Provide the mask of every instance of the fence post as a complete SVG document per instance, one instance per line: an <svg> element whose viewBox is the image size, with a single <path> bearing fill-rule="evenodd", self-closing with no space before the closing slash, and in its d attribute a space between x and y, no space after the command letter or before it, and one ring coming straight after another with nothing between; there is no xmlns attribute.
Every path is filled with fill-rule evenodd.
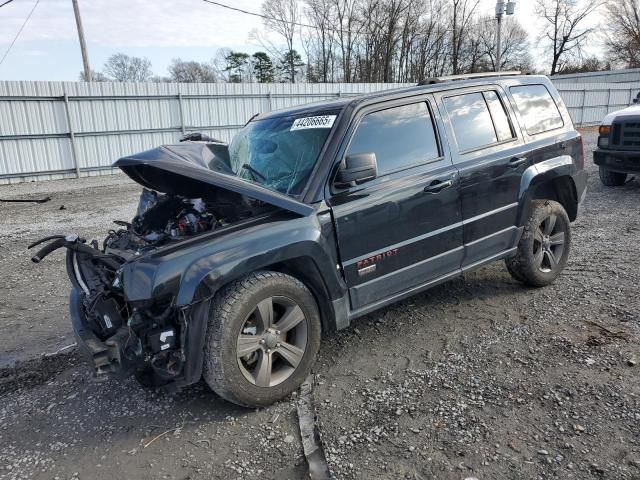
<svg viewBox="0 0 640 480"><path fill-rule="evenodd" d="M75 134L70 113L70 108L69 99L66 91L63 96L65 109L65 113L69 134L70 142L72 153L72 157L76 175L76 178L80 178L80 170L75 139Z"/></svg>
<svg viewBox="0 0 640 480"><path fill-rule="evenodd" d="M268 111L271 112L273 108L272 107L272 94L270 90L267 94L268 106Z"/></svg>
<svg viewBox="0 0 640 480"><path fill-rule="evenodd" d="M178 92L179 113L180 115L180 124L182 135L184 136L186 132L185 129L184 112L183 105L183 101L181 92Z"/></svg>
<svg viewBox="0 0 640 480"><path fill-rule="evenodd" d="M581 113L580 126L585 126L584 118L585 114L586 94L586 88L583 88L582 91L583 95L582 98Z"/></svg>
<svg viewBox="0 0 640 480"><path fill-rule="evenodd" d="M611 103L611 87L609 87L608 92L607 105L606 110L606 114L608 114L610 109Z"/></svg>

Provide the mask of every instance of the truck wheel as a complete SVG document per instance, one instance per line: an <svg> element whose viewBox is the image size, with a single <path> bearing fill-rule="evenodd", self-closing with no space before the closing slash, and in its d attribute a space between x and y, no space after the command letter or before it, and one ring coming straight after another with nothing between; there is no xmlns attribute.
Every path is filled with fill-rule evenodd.
<svg viewBox="0 0 640 480"><path fill-rule="evenodd" d="M599 168L599 175L602 183L606 186L610 186L610 187L623 185L625 182L628 175L624 173L614 172L609 170L601 166Z"/></svg>
<svg viewBox="0 0 640 480"><path fill-rule="evenodd" d="M531 204L531 210L518 246L516 255L506 259L506 266L513 278L525 284L537 287L549 285L557 278L566 265L570 249L571 239L570 222L567 214L562 205L557 202L549 200L534 200Z"/></svg>
<svg viewBox="0 0 640 480"><path fill-rule="evenodd" d="M280 272L260 271L252 274L225 287L213 301L211 314L208 323L203 370L204 380L217 394L229 401L247 407L262 407L273 403L287 396L297 389L309 374L319 347L321 335L321 323L316 303L310 291L299 280Z"/></svg>

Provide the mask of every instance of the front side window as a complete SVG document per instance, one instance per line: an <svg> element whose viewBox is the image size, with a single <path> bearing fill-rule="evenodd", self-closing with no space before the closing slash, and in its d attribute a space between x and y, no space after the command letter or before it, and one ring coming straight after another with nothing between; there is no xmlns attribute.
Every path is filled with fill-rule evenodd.
<svg viewBox="0 0 640 480"><path fill-rule="evenodd" d="M544 85L525 85L511 87L510 91L522 117L528 134L533 135L562 127L564 123L557 106L550 93Z"/></svg>
<svg viewBox="0 0 640 480"><path fill-rule="evenodd" d="M433 124L428 106L424 101L414 104L394 107L368 114L364 116L352 138L351 142L347 150L346 155L358 153L375 153L378 167L378 173L382 175L438 158L440 155Z"/></svg>
<svg viewBox="0 0 640 480"><path fill-rule="evenodd" d="M275 117L252 121L236 134L229 146L230 167L237 176L285 194L296 195L302 193L311 172L328 137L337 116L334 112L325 114L310 114L306 116L297 116Z"/></svg>
<svg viewBox="0 0 640 480"><path fill-rule="evenodd" d="M491 91L458 95L444 98L444 104L449 116L459 150L464 151L471 150L514 138L513 131L503 105L496 93Z"/></svg>

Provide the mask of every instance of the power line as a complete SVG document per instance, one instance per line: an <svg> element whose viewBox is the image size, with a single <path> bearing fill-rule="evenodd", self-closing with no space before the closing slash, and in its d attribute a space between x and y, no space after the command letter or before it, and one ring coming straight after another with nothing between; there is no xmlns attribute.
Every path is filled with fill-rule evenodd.
<svg viewBox="0 0 640 480"><path fill-rule="evenodd" d="M250 11L227 5L221 3L213 0L203 0L204 2L241 13L277 22L285 22L294 25L313 29L317 30L321 29L318 26L296 22L291 22L255 12ZM348 33L350 32L346 31L329 27L326 27L325 30L337 32Z"/></svg>
<svg viewBox="0 0 640 480"><path fill-rule="evenodd" d="M14 0L8 0L6 1L1 4L0 3L0 8L12 2Z"/></svg>
<svg viewBox="0 0 640 480"><path fill-rule="evenodd" d="M40 0L36 0L36 1L33 7L11 43L0 61L1 66L12 48L23 30L26 25L34 12L39 3Z"/></svg>

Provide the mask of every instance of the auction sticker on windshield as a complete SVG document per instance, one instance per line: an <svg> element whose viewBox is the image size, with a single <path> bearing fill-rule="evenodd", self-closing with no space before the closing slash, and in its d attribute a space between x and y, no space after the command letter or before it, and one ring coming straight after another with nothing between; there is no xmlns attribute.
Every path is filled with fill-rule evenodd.
<svg viewBox="0 0 640 480"><path fill-rule="evenodd" d="M306 117L295 119L290 129L290 131L300 130L304 129L323 128L330 128L332 127L337 116L335 115L322 115L320 116Z"/></svg>

